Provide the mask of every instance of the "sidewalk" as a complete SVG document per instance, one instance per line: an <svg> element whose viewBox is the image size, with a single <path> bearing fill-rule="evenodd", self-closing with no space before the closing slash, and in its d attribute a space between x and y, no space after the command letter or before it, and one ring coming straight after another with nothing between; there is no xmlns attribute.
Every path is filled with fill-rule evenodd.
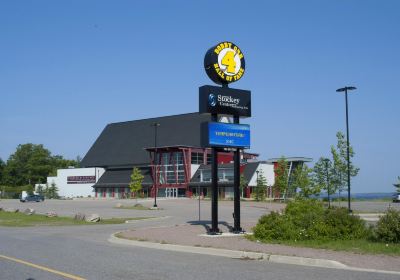
<svg viewBox="0 0 400 280"><path fill-rule="evenodd" d="M119 233L117 237L133 240L151 242L165 244L173 244L196 247L215 248L251 252L257 252L272 255L294 256L306 258L332 260L348 266L362 269L373 270L396 271L400 272L400 258L381 255L368 255L318 249L294 247L274 244L266 244L250 241L242 236L207 236L206 233L207 224L200 224L195 222L192 224L185 224L168 227L161 227L147 228L127 231ZM219 224L219 227L222 232L227 233L231 225L227 224ZM243 226L248 233L255 224L244 224Z"/></svg>

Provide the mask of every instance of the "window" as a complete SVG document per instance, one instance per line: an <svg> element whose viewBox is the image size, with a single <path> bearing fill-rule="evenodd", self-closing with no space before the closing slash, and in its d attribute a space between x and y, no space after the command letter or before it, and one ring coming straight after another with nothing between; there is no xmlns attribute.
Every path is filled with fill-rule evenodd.
<svg viewBox="0 0 400 280"><path fill-rule="evenodd" d="M193 152L191 155L191 163L194 164L203 164L204 162L204 154L201 152Z"/></svg>
<svg viewBox="0 0 400 280"><path fill-rule="evenodd" d="M232 182L234 179L234 174L233 169L219 169L218 172L218 180L221 181L225 181ZM211 180L211 170L209 169L205 170L201 170L200 181L201 182L210 182Z"/></svg>
<svg viewBox="0 0 400 280"><path fill-rule="evenodd" d="M185 183L185 171L183 163L184 163L183 156L183 152L175 152L173 153L163 153L161 157L161 166L159 166L158 176L160 184L168 184Z"/></svg>

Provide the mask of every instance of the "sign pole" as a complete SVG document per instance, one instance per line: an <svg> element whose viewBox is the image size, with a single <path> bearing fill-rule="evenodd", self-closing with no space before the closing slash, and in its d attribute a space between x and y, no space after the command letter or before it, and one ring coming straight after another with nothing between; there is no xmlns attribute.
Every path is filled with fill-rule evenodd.
<svg viewBox="0 0 400 280"><path fill-rule="evenodd" d="M233 232L238 233L242 231L242 229L240 225L241 221L240 220L240 150L241 149L237 148L234 153L234 227ZM235 124L239 124L239 116L234 116L234 122Z"/></svg>
<svg viewBox="0 0 400 280"><path fill-rule="evenodd" d="M212 184L212 210L211 208L212 216L212 223L211 234L217 234L219 233L218 224L218 151L216 147L212 147L212 164L211 168ZM218 118L217 114L212 114L212 121L217 123L218 119Z"/></svg>

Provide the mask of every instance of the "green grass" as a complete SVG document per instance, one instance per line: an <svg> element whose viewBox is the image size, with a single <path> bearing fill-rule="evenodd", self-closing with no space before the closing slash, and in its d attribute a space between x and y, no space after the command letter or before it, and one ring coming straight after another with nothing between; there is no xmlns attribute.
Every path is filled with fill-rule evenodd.
<svg viewBox="0 0 400 280"><path fill-rule="evenodd" d="M307 247L319 249L327 249L337 251L343 251L356 253L361 254L379 254L396 256L400 256L400 244L398 244L388 243L390 244L369 241L367 240L331 240L327 241L319 240L307 240L303 241L267 241L263 243L278 244L287 245L297 247ZM255 242L256 238L253 236L247 236L245 237Z"/></svg>
<svg viewBox="0 0 400 280"><path fill-rule="evenodd" d="M125 223L126 220L137 220L148 219L149 217L122 218L118 218L104 219L97 223L93 223L84 221L77 221L72 218L68 217L54 217L50 218L43 215L36 214L34 215L26 215L22 213L12 213L0 211L0 226L13 227L43 226L57 226L80 225L88 225L111 224L120 224Z"/></svg>

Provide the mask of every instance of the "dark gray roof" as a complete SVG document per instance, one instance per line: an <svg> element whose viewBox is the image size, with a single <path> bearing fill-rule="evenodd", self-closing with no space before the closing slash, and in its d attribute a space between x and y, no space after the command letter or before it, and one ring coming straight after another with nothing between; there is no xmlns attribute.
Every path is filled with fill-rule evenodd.
<svg viewBox="0 0 400 280"><path fill-rule="evenodd" d="M247 163L244 168L243 174L246 181L247 181L248 184L256 171L260 163L261 162L250 162L252 163Z"/></svg>
<svg viewBox="0 0 400 280"><path fill-rule="evenodd" d="M109 169L102 175L97 183L92 187L129 187L130 177L132 173L132 169ZM144 167L139 169L144 177L142 185L146 186L148 185L152 185L151 168L149 167Z"/></svg>
<svg viewBox="0 0 400 280"><path fill-rule="evenodd" d="M210 116L197 113L191 113L187 114L124 122L108 124L82 160L81 167L128 167L136 165L146 165L150 163L150 158L148 152L143 149L149 147L154 147L154 137L155 131L153 123L159 123L160 125L157 129L157 147L168 146L175 146L180 145L184 146L201 147L201 136L200 138L201 123L206 122L210 120Z"/></svg>

